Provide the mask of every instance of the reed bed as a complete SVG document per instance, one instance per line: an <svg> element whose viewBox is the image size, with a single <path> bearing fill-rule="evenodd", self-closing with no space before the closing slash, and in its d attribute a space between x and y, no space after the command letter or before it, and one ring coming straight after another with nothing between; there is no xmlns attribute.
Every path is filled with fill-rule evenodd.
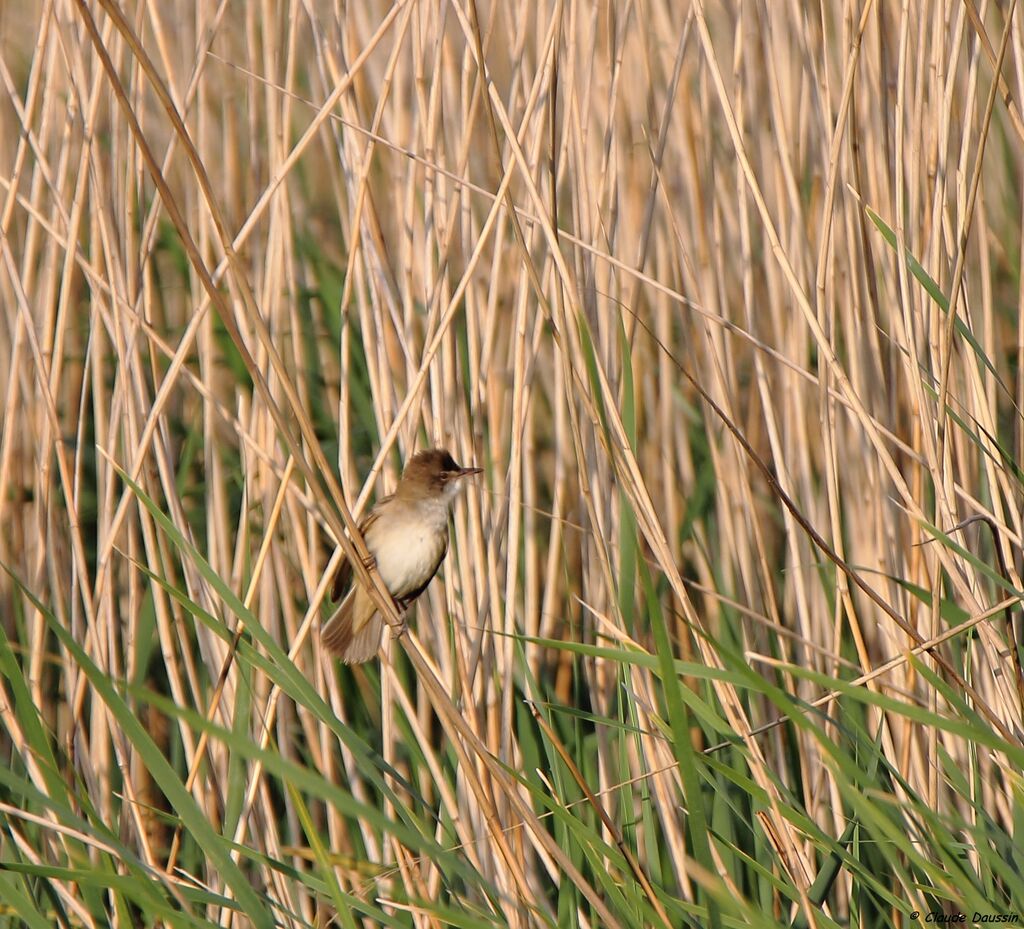
<svg viewBox="0 0 1024 929"><path fill-rule="evenodd" d="M1024 31L1016 2L849 0L824 3L526 0L198 3L29 0L0 6L0 923L31 926L882 927L957 917L976 923L1024 915L1022 675L1012 616L1020 595L1024 328L1020 325ZM344 669L323 652L317 635L345 527L394 484L407 455L433 444L486 471L455 510L452 549L403 638L387 642L381 661Z"/></svg>

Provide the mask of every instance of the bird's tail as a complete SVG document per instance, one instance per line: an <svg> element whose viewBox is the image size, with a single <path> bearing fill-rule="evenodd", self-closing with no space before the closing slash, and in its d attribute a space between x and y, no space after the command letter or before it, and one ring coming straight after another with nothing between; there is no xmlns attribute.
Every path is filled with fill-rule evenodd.
<svg viewBox="0 0 1024 929"><path fill-rule="evenodd" d="M383 632L383 621L372 600L360 585L356 584L321 630L321 642L345 664L353 664L365 662L376 656L381 644Z"/></svg>

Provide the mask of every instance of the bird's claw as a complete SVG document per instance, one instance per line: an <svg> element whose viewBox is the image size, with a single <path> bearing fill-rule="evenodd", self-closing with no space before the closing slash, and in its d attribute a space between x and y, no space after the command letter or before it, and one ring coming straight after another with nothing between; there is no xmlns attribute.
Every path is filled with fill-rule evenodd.
<svg viewBox="0 0 1024 929"><path fill-rule="evenodd" d="M408 631L408 624L404 618L400 618L397 622L389 623L393 639L399 638Z"/></svg>
<svg viewBox="0 0 1024 929"><path fill-rule="evenodd" d="M368 572L373 570L376 566L377 562L375 556L369 553L366 558L362 559L362 563L365 568Z"/></svg>

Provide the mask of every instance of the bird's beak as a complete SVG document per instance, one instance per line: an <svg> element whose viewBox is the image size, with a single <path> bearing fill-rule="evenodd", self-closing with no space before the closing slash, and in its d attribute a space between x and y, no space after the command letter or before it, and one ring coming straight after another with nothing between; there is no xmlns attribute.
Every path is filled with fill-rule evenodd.
<svg viewBox="0 0 1024 929"><path fill-rule="evenodd" d="M468 467L466 468L460 468L458 476L460 479L466 477L467 477L484 472L482 468L472 467Z"/></svg>

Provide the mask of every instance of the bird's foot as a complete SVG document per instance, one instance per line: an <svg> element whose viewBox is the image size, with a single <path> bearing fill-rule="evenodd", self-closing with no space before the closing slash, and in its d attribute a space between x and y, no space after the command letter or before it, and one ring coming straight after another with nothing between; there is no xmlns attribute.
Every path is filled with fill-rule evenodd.
<svg viewBox="0 0 1024 929"><path fill-rule="evenodd" d="M393 640L399 638L408 631L408 625L403 616L396 622L389 622Z"/></svg>

